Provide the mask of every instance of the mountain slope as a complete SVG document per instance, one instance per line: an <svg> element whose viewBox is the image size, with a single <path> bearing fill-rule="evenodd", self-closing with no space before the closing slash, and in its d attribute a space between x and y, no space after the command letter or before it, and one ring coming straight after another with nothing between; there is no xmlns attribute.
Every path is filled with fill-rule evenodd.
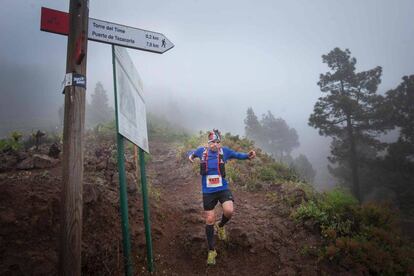
<svg viewBox="0 0 414 276"><path fill-rule="evenodd" d="M150 144L151 155L148 161L147 172L150 188L150 207L156 275L286 275L353 274L343 268L330 263L319 261L315 250L320 244L320 234L310 226L308 230L290 219L290 204L301 203L304 193L299 189L294 190L289 203L282 199L287 192L281 183L264 185L255 192L250 192L233 179L231 186L235 199L235 215L227 226L230 236L229 243L217 242L217 266L206 267L207 249L204 232L200 180L192 165L181 155L182 149L176 144L155 138ZM37 275L52 275L57 273L60 209L61 166L59 162L47 168L31 168L17 170L18 164L33 157L33 149L18 158L0 173L0 243L0 275L32 274ZM122 275L123 268L118 189L118 180L114 144L112 138L103 139L88 135L86 143L85 161L82 260L82 274L87 275ZM128 185L129 219L135 274L147 274L146 267L145 237L142 210L142 201L131 152L126 154L126 162ZM240 173L249 173L249 167L237 169L236 165L228 164ZM3 153L0 158L4 160L16 153ZM47 153L47 144L36 153ZM221 215L220 207L216 207L218 219ZM248 179L246 174L238 177Z"/></svg>

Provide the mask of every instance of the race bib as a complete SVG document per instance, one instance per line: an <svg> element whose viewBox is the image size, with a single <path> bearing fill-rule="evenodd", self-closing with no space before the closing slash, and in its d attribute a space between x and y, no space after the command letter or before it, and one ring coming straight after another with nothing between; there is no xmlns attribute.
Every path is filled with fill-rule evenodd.
<svg viewBox="0 0 414 276"><path fill-rule="evenodd" d="M220 187L223 185L222 182L222 177L218 175L207 175L206 180L206 184L207 188L211 188Z"/></svg>

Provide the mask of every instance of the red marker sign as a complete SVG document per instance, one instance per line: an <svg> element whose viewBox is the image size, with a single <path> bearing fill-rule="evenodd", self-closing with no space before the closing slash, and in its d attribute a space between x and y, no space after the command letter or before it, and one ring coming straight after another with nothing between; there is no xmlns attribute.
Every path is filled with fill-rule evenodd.
<svg viewBox="0 0 414 276"><path fill-rule="evenodd" d="M69 15L68 13L55 10L42 7L41 10L41 30L43 31L55 33L64 35L68 35L69 31Z"/></svg>

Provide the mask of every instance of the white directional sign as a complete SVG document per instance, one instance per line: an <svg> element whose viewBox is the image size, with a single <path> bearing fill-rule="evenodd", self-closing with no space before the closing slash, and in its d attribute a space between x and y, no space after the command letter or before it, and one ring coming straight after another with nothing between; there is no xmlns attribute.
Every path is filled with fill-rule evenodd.
<svg viewBox="0 0 414 276"><path fill-rule="evenodd" d="M174 47L174 44L166 38L163 34L145 30L130 27L91 18L89 19L88 34L88 39L101 42L137 49L158 53L163 53Z"/></svg>
<svg viewBox="0 0 414 276"><path fill-rule="evenodd" d="M148 153L149 153L145 102L143 96L143 88L141 79L130 58L126 50L121 47L115 47L116 84L117 114L119 130L119 133Z"/></svg>

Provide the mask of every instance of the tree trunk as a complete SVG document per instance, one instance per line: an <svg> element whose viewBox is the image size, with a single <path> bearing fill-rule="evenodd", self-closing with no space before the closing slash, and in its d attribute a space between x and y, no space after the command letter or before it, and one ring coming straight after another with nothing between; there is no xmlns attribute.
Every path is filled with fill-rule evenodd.
<svg viewBox="0 0 414 276"><path fill-rule="evenodd" d="M353 130L350 116L347 116L347 131L350 144L350 156L349 160L350 166L352 172L352 176L353 192L356 197L359 201L361 201L360 192L359 175L358 168L358 155L357 157L355 138L353 132Z"/></svg>
<svg viewBox="0 0 414 276"><path fill-rule="evenodd" d="M358 159L356 149L355 138L353 133L353 129L352 125L351 116L345 109L347 125L346 127L350 144L350 149L349 164L352 172L352 176L353 192L358 201L361 201L360 193L359 180L358 163ZM342 80L340 81L341 87L341 91L342 95L345 95L345 90L344 85Z"/></svg>

